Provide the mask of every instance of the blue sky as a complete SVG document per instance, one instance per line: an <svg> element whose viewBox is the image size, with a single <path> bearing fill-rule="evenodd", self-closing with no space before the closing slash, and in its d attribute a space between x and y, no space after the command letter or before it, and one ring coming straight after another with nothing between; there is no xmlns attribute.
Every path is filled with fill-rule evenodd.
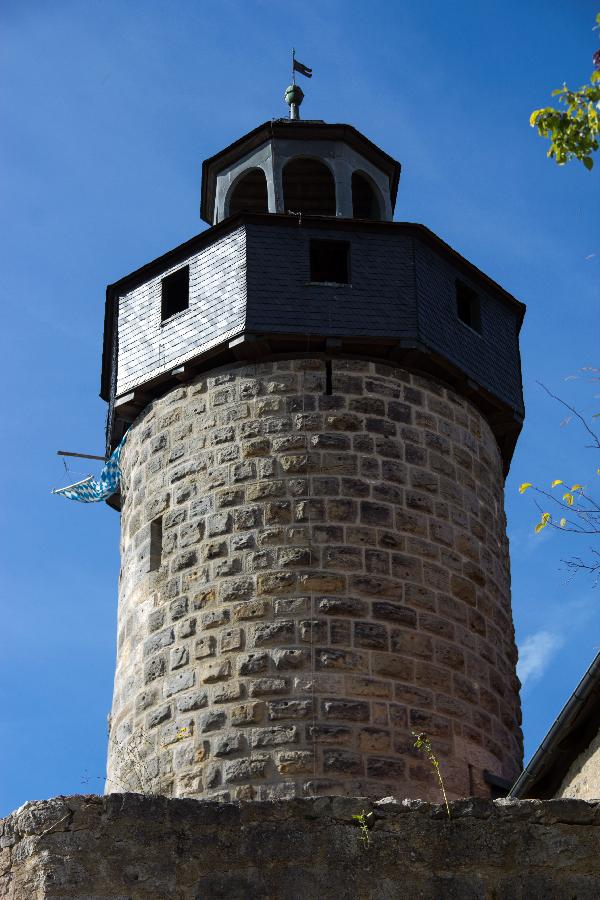
<svg viewBox="0 0 600 900"><path fill-rule="evenodd" d="M566 537L546 531L541 538L532 535L536 509L516 492L520 481L591 480L597 464L576 424L561 427L562 411L536 384L539 380L587 413L595 411L593 383L564 379L597 361L600 258L598 214L600 160L591 175L578 164L560 169L545 158L545 145L528 126L529 111L548 102L551 89L563 83L582 84L591 72L595 2L484 2L313 0L294 5L265 0L146 2L5 0L0 11L3 144L0 148L2 353L0 359L3 392L2 627L0 637L0 816L29 799L101 789L114 661L118 564L118 515L105 506L85 506L50 496L50 488L66 481L56 449L102 452L105 406L98 397L105 286L203 229L198 213L201 160L268 118L283 115L291 45L316 74L305 88L304 116L353 124L403 164L395 219L424 223L529 306L521 341L527 418L507 484L507 509L512 551L514 617L524 661L524 727L529 756L600 646L600 593L584 577L569 581L560 570L560 559L574 551Z"/></svg>

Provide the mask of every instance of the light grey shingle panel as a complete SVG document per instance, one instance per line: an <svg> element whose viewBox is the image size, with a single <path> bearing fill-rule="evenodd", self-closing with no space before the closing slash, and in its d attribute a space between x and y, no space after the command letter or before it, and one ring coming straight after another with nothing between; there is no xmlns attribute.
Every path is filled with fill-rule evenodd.
<svg viewBox="0 0 600 900"><path fill-rule="evenodd" d="M240 227L119 298L119 344L117 394L122 394L166 372L242 330L245 315L246 275L245 229ZM186 265L190 266L190 307L161 323L161 281L167 275Z"/></svg>

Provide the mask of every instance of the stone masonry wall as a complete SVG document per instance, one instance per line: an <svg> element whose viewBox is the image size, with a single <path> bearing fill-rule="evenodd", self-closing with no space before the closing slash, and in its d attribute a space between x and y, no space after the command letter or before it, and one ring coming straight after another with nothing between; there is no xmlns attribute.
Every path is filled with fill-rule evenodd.
<svg viewBox="0 0 600 900"><path fill-rule="evenodd" d="M426 731L439 755L449 796L488 795L484 769L511 780L521 769L521 739L500 454L486 421L468 401L436 382L390 366L334 358L329 385L324 360L311 358L231 366L203 376L151 403L132 426L123 451L122 564L119 607L118 655L109 749L108 790L150 790L172 795L223 799L267 799L337 793L438 798L432 769L413 747L412 731Z"/></svg>
<svg viewBox="0 0 600 900"><path fill-rule="evenodd" d="M416 801L385 800L374 804L359 798L325 798L270 802L224 803L127 795L65 797L27 804L0 823L0 899L9 900L213 900L400 900L596 900L600 894L600 804L573 800L533 801L458 801L452 804L450 821L443 808ZM352 816L371 813L368 845Z"/></svg>
<svg viewBox="0 0 600 900"><path fill-rule="evenodd" d="M595 737L588 746L572 763L556 795L558 797L583 799L587 800L600 798L600 732Z"/></svg>

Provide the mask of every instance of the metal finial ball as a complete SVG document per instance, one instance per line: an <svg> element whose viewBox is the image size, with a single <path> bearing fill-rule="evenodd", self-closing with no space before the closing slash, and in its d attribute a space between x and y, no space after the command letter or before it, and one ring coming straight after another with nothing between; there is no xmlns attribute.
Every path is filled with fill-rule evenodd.
<svg viewBox="0 0 600 900"><path fill-rule="evenodd" d="M302 90L298 85L292 84L287 87L284 96L285 101L290 107L293 103L298 107L302 102L304 98L304 94Z"/></svg>

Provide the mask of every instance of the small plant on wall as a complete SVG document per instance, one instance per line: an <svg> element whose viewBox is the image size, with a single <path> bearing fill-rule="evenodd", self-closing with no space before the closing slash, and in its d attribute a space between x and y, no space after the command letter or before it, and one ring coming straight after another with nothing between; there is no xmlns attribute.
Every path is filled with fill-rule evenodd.
<svg viewBox="0 0 600 900"><path fill-rule="evenodd" d="M360 830L361 834L361 839L366 850L369 847L371 842L370 831L372 824L373 812L366 813L364 810L359 814L352 815L352 818L356 823Z"/></svg>
<svg viewBox="0 0 600 900"><path fill-rule="evenodd" d="M424 754L431 764L437 776L443 797L448 817L450 820L451 816L449 805L445 788L440 768L440 764L433 750L429 737L423 732L411 732L416 739L413 746L424 753Z"/></svg>

